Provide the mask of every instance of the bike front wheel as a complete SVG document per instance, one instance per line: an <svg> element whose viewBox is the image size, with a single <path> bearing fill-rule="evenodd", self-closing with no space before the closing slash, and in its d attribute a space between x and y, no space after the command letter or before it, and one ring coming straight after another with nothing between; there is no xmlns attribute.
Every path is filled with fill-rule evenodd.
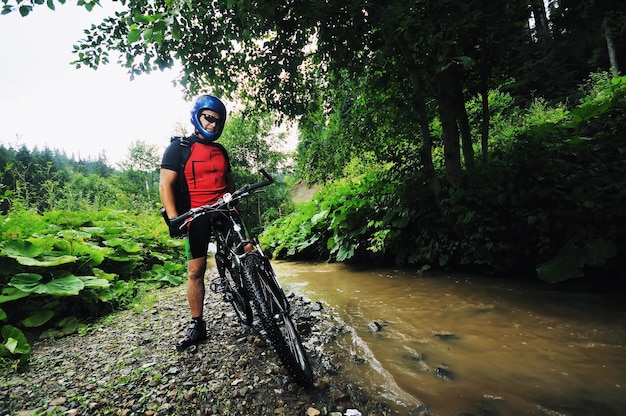
<svg viewBox="0 0 626 416"><path fill-rule="evenodd" d="M306 387L312 385L314 379L313 372L305 349L301 342L298 332L289 314L289 309L284 294L275 279L271 266L256 254L250 254L243 260L244 282L247 290L250 295L262 327L266 332L269 340L284 366L299 385Z"/></svg>
<svg viewBox="0 0 626 416"><path fill-rule="evenodd" d="M253 314L251 306L242 284L240 274L240 269L229 262L219 259L216 255L216 261L218 264L218 270L224 286L224 299L230 303L233 307L238 320L244 325L251 326L253 321Z"/></svg>

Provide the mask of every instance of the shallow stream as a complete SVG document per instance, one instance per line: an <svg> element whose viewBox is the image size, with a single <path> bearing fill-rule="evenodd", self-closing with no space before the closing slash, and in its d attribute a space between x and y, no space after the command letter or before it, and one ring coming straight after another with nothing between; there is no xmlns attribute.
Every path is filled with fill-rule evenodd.
<svg viewBox="0 0 626 416"><path fill-rule="evenodd" d="M611 296L560 292L540 283L452 274L423 275L397 270L358 270L342 264L320 264L285 262L273 262L278 276L287 293L294 292L320 302L328 309L332 309L345 324L345 330L335 346L342 355L342 371L350 375L375 399L386 402L399 414L409 414L416 409L428 407L431 415L458 415L465 412L475 415L626 415L626 305ZM371 330L374 322L381 325L381 331Z"/></svg>

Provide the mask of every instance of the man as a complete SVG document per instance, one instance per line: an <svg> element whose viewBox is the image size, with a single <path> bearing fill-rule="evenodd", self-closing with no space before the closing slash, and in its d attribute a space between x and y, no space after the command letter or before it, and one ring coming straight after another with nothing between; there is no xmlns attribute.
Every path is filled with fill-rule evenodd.
<svg viewBox="0 0 626 416"><path fill-rule="evenodd" d="M164 153L161 165L159 190L162 204L168 218L176 217L191 208L214 203L227 192L233 192L235 188L227 152L224 147L214 142L221 136L226 118L226 108L219 99L211 95L201 95L196 100L191 110L191 122L195 130L193 135L183 141L173 140ZM204 278L206 268L208 244L210 238L208 216L201 216L191 222L185 231L185 246L188 263L187 297L192 318L184 337L177 342L176 349L181 351L206 339L206 324L203 318L203 308L205 291ZM180 230L170 229L171 236L181 236ZM187 160L182 160L188 155Z"/></svg>

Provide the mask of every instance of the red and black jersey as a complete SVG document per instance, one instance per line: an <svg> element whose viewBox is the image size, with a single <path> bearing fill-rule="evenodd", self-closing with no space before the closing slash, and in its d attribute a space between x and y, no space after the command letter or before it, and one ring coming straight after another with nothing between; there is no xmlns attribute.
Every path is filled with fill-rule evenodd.
<svg viewBox="0 0 626 416"><path fill-rule="evenodd" d="M216 202L227 190L227 174L231 171L230 163L226 149L218 143L201 140L193 134L190 138L174 138L166 150L165 150L160 168L178 171L178 188L175 193L177 207L179 214L195 207Z"/></svg>

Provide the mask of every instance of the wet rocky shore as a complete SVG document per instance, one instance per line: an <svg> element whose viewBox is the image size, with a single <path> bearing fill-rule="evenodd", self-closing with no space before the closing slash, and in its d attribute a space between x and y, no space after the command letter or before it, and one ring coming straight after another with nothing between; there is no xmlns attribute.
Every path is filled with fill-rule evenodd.
<svg viewBox="0 0 626 416"><path fill-rule="evenodd" d="M365 392L355 387L341 370L341 358L333 356L323 347L338 329L331 315L319 304L291 295L296 323L301 330L316 376L315 386L305 389L293 382L282 367L270 345L265 342L259 329L242 327L237 321L230 305L221 301L220 296L207 291L205 306L208 334L208 341L182 352L176 352L174 346L176 340L183 334L188 323L188 316L184 285L150 292L132 309L110 315L72 335L60 338L46 336L34 343L30 363L26 369L0 369L0 415L117 415L121 416L140 415L150 416L165 415L358 415L393 415L386 404L369 401Z"/></svg>

